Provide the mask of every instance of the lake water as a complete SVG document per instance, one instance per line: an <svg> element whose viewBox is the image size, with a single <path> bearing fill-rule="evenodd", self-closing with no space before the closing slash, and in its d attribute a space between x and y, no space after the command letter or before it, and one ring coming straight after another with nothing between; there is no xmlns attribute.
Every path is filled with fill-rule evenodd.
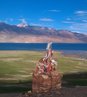
<svg viewBox="0 0 87 97"><path fill-rule="evenodd" d="M0 50L46 50L47 43L0 43ZM87 49L87 43L53 43L52 45L52 49L55 50L81 50L86 51Z"/></svg>

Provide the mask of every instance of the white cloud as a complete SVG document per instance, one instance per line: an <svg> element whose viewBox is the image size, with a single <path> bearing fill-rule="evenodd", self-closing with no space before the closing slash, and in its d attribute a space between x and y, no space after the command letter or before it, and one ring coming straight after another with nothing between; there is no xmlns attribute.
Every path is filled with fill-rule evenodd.
<svg viewBox="0 0 87 97"><path fill-rule="evenodd" d="M87 11L83 10L78 10L80 11L76 11L75 14L79 16L82 16L87 15Z"/></svg>
<svg viewBox="0 0 87 97"><path fill-rule="evenodd" d="M87 23L87 20L83 19L85 20L82 20L82 22Z"/></svg>
<svg viewBox="0 0 87 97"><path fill-rule="evenodd" d="M53 10L49 10L47 11L54 12L60 12L60 10L52 9Z"/></svg>
<svg viewBox="0 0 87 97"><path fill-rule="evenodd" d="M12 18L5 18L7 19L0 20L0 22L5 22L6 23L13 22L15 20Z"/></svg>
<svg viewBox="0 0 87 97"><path fill-rule="evenodd" d="M50 18L41 18L40 21L49 22L53 22L54 20Z"/></svg>
<svg viewBox="0 0 87 97"><path fill-rule="evenodd" d="M62 21L62 22L68 24L72 24L76 22L71 21Z"/></svg>
<svg viewBox="0 0 87 97"><path fill-rule="evenodd" d="M70 18L65 18L67 19L61 22L67 24L71 24L76 23Z"/></svg>
<svg viewBox="0 0 87 97"><path fill-rule="evenodd" d="M25 18L20 18L22 19L19 19L22 23L27 24L27 22Z"/></svg>
<svg viewBox="0 0 87 97"><path fill-rule="evenodd" d="M66 20L70 21L72 19L70 18L66 18Z"/></svg>
<svg viewBox="0 0 87 97"><path fill-rule="evenodd" d="M12 18L6 18L5 20L9 22L12 22L16 19Z"/></svg>
<svg viewBox="0 0 87 97"><path fill-rule="evenodd" d="M15 20L13 18L9 18L9 21L13 22Z"/></svg>
<svg viewBox="0 0 87 97"><path fill-rule="evenodd" d="M43 26L41 24L35 23L30 23L30 25L37 26Z"/></svg>
<svg viewBox="0 0 87 97"><path fill-rule="evenodd" d="M82 32L85 33L83 32L87 33L87 23L73 23L70 27L69 25L69 29L75 31Z"/></svg>
<svg viewBox="0 0 87 97"><path fill-rule="evenodd" d="M70 18L66 18L66 20L61 22L64 23L67 25L67 29L71 30L72 31L76 31L82 33L87 33L87 17L86 16L82 16L82 14L87 14L87 12L81 12L83 11L79 12L81 11L75 13L80 15L78 16L77 16ZM68 24L69 24L69 25L68 26Z"/></svg>

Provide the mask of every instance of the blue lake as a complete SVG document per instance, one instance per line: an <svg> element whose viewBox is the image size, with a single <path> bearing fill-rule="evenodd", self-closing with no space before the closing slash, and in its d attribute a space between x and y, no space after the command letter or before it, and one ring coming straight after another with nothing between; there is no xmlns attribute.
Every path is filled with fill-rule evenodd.
<svg viewBox="0 0 87 97"><path fill-rule="evenodd" d="M0 50L46 50L47 43L0 43ZM81 50L86 51L87 49L87 43L53 43L52 45L52 49L55 50Z"/></svg>

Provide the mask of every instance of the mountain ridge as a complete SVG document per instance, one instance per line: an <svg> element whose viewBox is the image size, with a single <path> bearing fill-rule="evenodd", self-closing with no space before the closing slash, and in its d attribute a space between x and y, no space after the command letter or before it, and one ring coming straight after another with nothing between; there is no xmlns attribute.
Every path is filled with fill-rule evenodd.
<svg viewBox="0 0 87 97"><path fill-rule="evenodd" d="M22 27L22 25L16 26L17 25L12 25L1 22L0 23L0 42L47 42L51 41L54 42L73 43L73 42L76 43L76 42L83 43L87 43L87 35L81 33L73 32L72 32L68 30L58 30L51 28L38 26L24 25L24 23Z"/></svg>

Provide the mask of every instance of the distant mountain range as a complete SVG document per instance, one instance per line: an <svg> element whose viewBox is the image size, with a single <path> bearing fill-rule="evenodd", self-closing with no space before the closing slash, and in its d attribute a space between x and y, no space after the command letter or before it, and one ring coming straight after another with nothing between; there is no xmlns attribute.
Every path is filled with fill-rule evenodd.
<svg viewBox="0 0 87 97"><path fill-rule="evenodd" d="M15 25L11 25L4 23L0 22L0 42L47 42L51 41L54 42L73 43L73 42L76 43L76 42L83 43L87 43L87 35L75 32L73 32L66 30L58 30L50 28L37 26L32 26L23 24Z"/></svg>

